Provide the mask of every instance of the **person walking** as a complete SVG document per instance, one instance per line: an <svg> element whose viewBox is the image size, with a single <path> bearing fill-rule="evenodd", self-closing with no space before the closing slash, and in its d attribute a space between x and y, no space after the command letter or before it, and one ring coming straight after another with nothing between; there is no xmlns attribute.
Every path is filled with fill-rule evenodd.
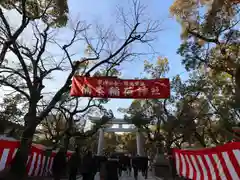
<svg viewBox="0 0 240 180"><path fill-rule="evenodd" d="M73 153L69 160L68 164L69 172L69 180L76 180L77 173L80 167L81 163L81 158L80 156L78 146L75 150L75 151L74 155Z"/></svg>
<svg viewBox="0 0 240 180"><path fill-rule="evenodd" d="M138 178L138 172L140 168L139 169L140 164L140 160L138 155L136 155L136 156L132 158L132 165L134 173L134 179L137 180Z"/></svg>
<svg viewBox="0 0 240 180"><path fill-rule="evenodd" d="M67 164L66 156L66 152L64 148L60 148L60 150L59 150L54 158L52 167L52 171L54 180L60 180L62 176L64 176L66 172Z"/></svg>
<svg viewBox="0 0 240 180"><path fill-rule="evenodd" d="M82 175L82 180L94 180L94 177L96 173L96 167L97 169L95 161L92 156L92 152L90 151L88 151L86 155L83 157L81 169Z"/></svg>
<svg viewBox="0 0 240 180"><path fill-rule="evenodd" d="M118 175L118 171L120 167L119 160L120 159L116 159L118 158L114 156L110 156L110 157L106 162L102 164L101 168L100 175L101 180L103 179L106 180L117 180L119 179Z"/></svg>

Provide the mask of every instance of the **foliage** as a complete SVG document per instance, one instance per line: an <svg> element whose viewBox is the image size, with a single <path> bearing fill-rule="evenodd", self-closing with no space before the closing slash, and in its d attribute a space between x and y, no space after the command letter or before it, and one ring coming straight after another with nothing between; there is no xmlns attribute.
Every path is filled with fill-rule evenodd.
<svg viewBox="0 0 240 180"><path fill-rule="evenodd" d="M119 142L117 142L118 135L114 133L105 133L104 136L104 152L110 154L116 150L116 149L119 144Z"/></svg>
<svg viewBox="0 0 240 180"><path fill-rule="evenodd" d="M163 101L155 99L151 100L152 99L148 100L134 100L131 105L128 109L125 109L126 114L127 113L125 118L130 122L134 124L138 129L143 130L148 134L148 137L150 141L157 143L163 140L163 137L160 129L162 124L166 122L166 116L164 115L163 102ZM158 58L156 64L152 64L149 62L145 61L144 66L145 73L147 74L149 78L159 78L165 75L169 69L168 64L168 60L165 58ZM155 130L149 128L149 124L156 126Z"/></svg>
<svg viewBox="0 0 240 180"><path fill-rule="evenodd" d="M178 22L180 22L184 30L189 24L191 27L198 28L203 28L204 32L210 34L214 31L216 27L220 25L220 26L223 24L218 24L220 20L220 22L224 22L225 24L229 24L232 18L237 17L239 12L239 2L237 1L225 0L215 0L211 1L207 0L194 1L190 0L175 0L171 7L170 8L170 13L174 16L175 16ZM183 36L187 35L183 30Z"/></svg>
<svg viewBox="0 0 240 180"><path fill-rule="evenodd" d="M16 96L10 96L12 97L6 96L3 98L3 102L0 103L1 108L0 111L0 132L3 133L4 133L5 129L8 128L9 124L12 123L21 123L21 124L24 123L18 120L23 116L23 112L20 110L18 106L21 105L22 100L20 95L18 94L14 95ZM18 125L20 126L22 125ZM14 131L14 128L13 129Z"/></svg>
<svg viewBox="0 0 240 180"><path fill-rule="evenodd" d="M12 1L6 0L0 0L0 21L1 29L0 33L2 37L0 43L2 45L0 55L0 65L5 61L6 61L5 57L10 47L15 44L16 49L16 42L18 38L19 38L30 23L31 22L35 22L38 20L42 21L50 27L61 27L66 25L68 18L67 13L68 15L68 8L66 0L58 0L46 1L40 0L36 1L26 0L16 0ZM17 12L20 17L19 18L20 25L18 27L14 26L14 29L9 22L8 18L4 12L11 12ZM36 46L38 48L40 38L36 36L34 37L38 40ZM45 48L46 43L43 43ZM32 54L36 55L36 52Z"/></svg>
<svg viewBox="0 0 240 180"><path fill-rule="evenodd" d="M39 128L39 132L40 130L43 135L44 133L44 139L48 140L52 142L56 141L56 138L60 136L66 129L67 123L66 118L65 120L64 115L58 112L59 113L54 114L52 113L44 119Z"/></svg>
<svg viewBox="0 0 240 180"><path fill-rule="evenodd" d="M200 1L205 9L200 6L197 1L190 1L192 2L180 0L176 0L170 9L170 12L179 20L183 27L183 35L182 33L183 42L177 52L183 57L182 63L186 66L186 70L198 69L203 66L208 69L206 72L214 81L222 79L228 79L233 82L228 84L229 89L234 89L232 92L228 90L228 96L232 97L235 102L236 107L240 107L239 84L239 77L238 73L240 72L239 47L240 40L239 21L240 14L239 3L238 1Z"/></svg>
<svg viewBox="0 0 240 180"><path fill-rule="evenodd" d="M64 139L67 140L64 145L65 149L70 145L74 146L79 145L89 137L94 135L102 125L104 125L107 121L113 117L112 111L107 111L102 105L107 102L100 99L94 100L93 98L89 98L88 104L84 107L80 106L81 98L71 97L67 94L56 106L50 113L50 115L46 117L39 127L40 131L44 133L46 139L47 139L53 143L54 147L56 147L60 144L64 143ZM89 114L96 113L97 110L102 115L102 119L98 122L93 125L92 129L85 131L85 125Z"/></svg>
<svg viewBox="0 0 240 180"><path fill-rule="evenodd" d="M46 23L52 26L57 27L65 26L67 22L68 18L67 16L68 14L68 8L67 1L65 0L56 0L48 1L40 0L36 1L26 0L16 0L12 1L6 0L2 0L0 4L2 7L8 10L15 10L17 11L28 19L31 20L40 19Z"/></svg>
<svg viewBox="0 0 240 180"><path fill-rule="evenodd" d="M205 98L210 106L211 111L210 112L211 116L208 117L209 123L203 126L210 126L207 133L214 142L215 144L222 143L235 139L239 139L238 133L233 133L233 127L238 125L240 101L239 80L240 65L239 54L240 33L239 28L239 1L202 1L204 7L208 6L209 8L204 10L197 4L188 4L190 3L181 4L182 0L177 0L172 6L170 10L172 14L176 17L183 27L183 35L182 33L183 42L178 50L178 52L183 58L182 62L189 71L194 70L205 83L205 87L200 92L204 94ZM185 14L177 13L177 9L181 12L186 12Z"/></svg>
<svg viewBox="0 0 240 180"><path fill-rule="evenodd" d="M223 74L212 76L207 76L204 68L200 67L199 69L191 72L189 80L184 82L178 75L173 78L171 82L172 86L172 97L168 100L134 100L129 108L120 110L126 113L127 119L143 130L148 135L148 139L153 145L151 147L152 151L157 148L161 149L163 145L168 151L171 146L176 146L180 148L188 146L202 147L211 146L231 141L236 138L239 139L239 135L233 132L233 127L238 126L239 116L238 112L231 107L233 93L231 90L232 86L232 82L229 77ZM157 62L156 64L147 64L148 69L146 75L150 78L157 74L164 74L163 68L157 66L163 66ZM159 78L159 76L154 77Z"/></svg>

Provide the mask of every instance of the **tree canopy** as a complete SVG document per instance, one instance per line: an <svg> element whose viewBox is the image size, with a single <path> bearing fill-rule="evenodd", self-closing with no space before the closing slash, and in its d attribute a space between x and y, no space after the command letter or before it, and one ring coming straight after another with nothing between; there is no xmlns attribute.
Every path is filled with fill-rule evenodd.
<svg viewBox="0 0 240 180"><path fill-rule="evenodd" d="M66 0L53 0L46 2L48 1L40 0L36 1L26 0L16 0L12 1L6 0L2 0L0 4L1 6L7 10L14 10L21 14L23 18L27 18L25 19L30 21L38 19L40 19L44 22L52 26L57 27L65 26L67 22L68 18L68 11L69 13L68 5Z"/></svg>
<svg viewBox="0 0 240 180"><path fill-rule="evenodd" d="M232 97L235 107L239 109L239 73L240 67L239 62L239 46L240 38L239 26L240 16L239 1L190 1L176 0L171 7L170 11L176 18L179 21L183 28L181 38L182 36L183 41L177 52L182 56L182 62L185 66L187 70L192 70L199 69L199 67L206 68L206 72L211 79L217 83L220 81L229 81L229 82L224 92L228 91L228 96Z"/></svg>
<svg viewBox="0 0 240 180"><path fill-rule="evenodd" d="M172 94L170 99L162 100L134 100L128 109L121 109L121 111L126 113L126 119L133 123L144 132L146 133L148 140L154 144L156 148L162 148L166 150L172 147L179 147L179 148L191 146L198 147L204 147L217 145L231 141L240 137L238 133L234 133L234 127L238 126L239 116L239 112L231 107L231 98L224 93L229 94L228 90L226 92L222 89L230 82L222 76L215 76L215 79L211 76L206 76L205 70L201 68L191 72L190 79L186 81L182 81L179 75L175 76L171 81L172 87ZM155 64L146 63L147 68L145 67L146 74L153 78L156 74L160 74L163 78L167 65L167 60L164 60L165 63L159 63L159 58Z"/></svg>

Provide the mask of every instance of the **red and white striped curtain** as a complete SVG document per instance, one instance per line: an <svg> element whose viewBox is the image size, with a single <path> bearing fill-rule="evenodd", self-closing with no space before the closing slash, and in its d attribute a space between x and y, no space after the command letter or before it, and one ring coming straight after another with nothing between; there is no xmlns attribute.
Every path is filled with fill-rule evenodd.
<svg viewBox="0 0 240 180"><path fill-rule="evenodd" d="M46 176L52 173L51 172L51 171L53 160L56 154L56 152L52 152L50 157L46 157L45 154L45 149L41 148L38 147L33 145L31 148L31 152L28 157L27 166L27 171L29 176ZM19 146L19 141L0 140L0 171L4 169L11 161L15 155ZM68 151L67 156L70 157L72 153L71 151Z"/></svg>
<svg viewBox="0 0 240 180"><path fill-rule="evenodd" d="M184 177L189 179L198 180L240 180L240 142L234 142L212 148L207 148L199 150L185 150L173 149L173 155L175 159L177 173L180 177Z"/></svg>

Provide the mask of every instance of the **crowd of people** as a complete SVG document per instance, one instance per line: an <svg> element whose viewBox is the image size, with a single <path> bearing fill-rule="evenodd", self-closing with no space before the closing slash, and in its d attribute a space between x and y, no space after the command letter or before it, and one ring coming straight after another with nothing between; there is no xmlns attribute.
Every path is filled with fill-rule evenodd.
<svg viewBox="0 0 240 180"><path fill-rule="evenodd" d="M150 158L136 155L134 156L126 154L117 155L113 153L111 154L105 154L104 156L100 156L94 155L89 151L82 155L81 155L77 147L74 153L67 162L66 156L64 152L64 149L60 149L54 159L52 169L52 173L55 180L60 180L64 176L68 175L69 180L76 180L77 175L81 175L83 180L93 180L97 172L99 172L100 178L102 180L117 180L125 173L130 177L133 169L133 175L136 180L140 171L147 180L148 172L149 159Z"/></svg>

